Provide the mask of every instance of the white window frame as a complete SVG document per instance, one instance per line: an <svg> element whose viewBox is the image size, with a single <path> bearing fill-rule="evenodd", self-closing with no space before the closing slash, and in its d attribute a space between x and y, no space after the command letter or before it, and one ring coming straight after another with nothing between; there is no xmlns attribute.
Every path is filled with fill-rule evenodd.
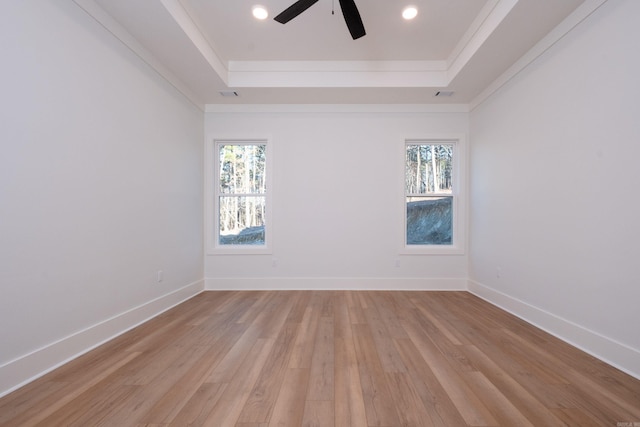
<svg viewBox="0 0 640 427"><path fill-rule="evenodd" d="M466 161L467 146L465 134L446 134L444 135L435 135L411 137L405 137L402 142L400 159L401 171L401 188L402 201L399 210L402 214L402 226L400 254L407 255L461 255L465 253L466 247L466 217L467 202ZM408 245L406 241L407 227L405 175L406 145L418 145L420 144L428 145L439 144L453 144L453 156L452 193L446 195L452 197L452 245L418 245L414 244Z"/></svg>
<svg viewBox="0 0 640 427"><path fill-rule="evenodd" d="M205 148L206 172L205 190L207 195L205 208L206 248L208 255L225 254L272 254L272 192L272 145L269 138L249 138L245 139L227 138L212 138ZM219 214L218 199L221 194L219 190L219 170L220 166L219 155L219 149L220 145L266 145L266 161L265 168L266 174L265 213L265 245L220 245L219 240Z"/></svg>

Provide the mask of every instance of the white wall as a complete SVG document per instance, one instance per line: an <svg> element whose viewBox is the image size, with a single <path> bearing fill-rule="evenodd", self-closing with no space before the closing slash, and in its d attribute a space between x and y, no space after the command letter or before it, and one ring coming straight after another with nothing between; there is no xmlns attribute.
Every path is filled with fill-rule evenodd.
<svg viewBox="0 0 640 427"><path fill-rule="evenodd" d="M202 214L202 160L203 114L70 1L31 0L4 2L0 16L0 40L2 56L0 71L0 274L0 394L72 356L190 296L203 287ZM164 280L157 284L156 271L164 270Z"/></svg>
<svg viewBox="0 0 640 427"><path fill-rule="evenodd" d="M208 288L462 288L468 275L471 290L640 377L640 336L636 331L639 295L635 267L640 230L636 223L640 206L634 191L640 179L635 159L640 155L640 134L637 78L640 68L636 47L640 1L612 0L471 114L471 230L469 255L429 256L399 255L403 213L398 209L402 169L397 160L402 138L467 133L469 117L463 113L355 112L331 113L300 111L261 113L209 113L204 115L71 2L29 0L4 4L0 22L1 66L0 142L0 395L40 373L193 294L202 288L202 139L268 137L274 145L274 253L266 256L204 256ZM163 282L156 282L156 271L164 270Z"/></svg>
<svg viewBox="0 0 640 427"><path fill-rule="evenodd" d="M471 149L470 286L471 290L509 309L577 345L640 377L640 356L638 262L640 254L640 201L637 196L640 179L640 82L640 56L638 52L640 4L637 0L617 0L608 2L498 92L473 111L470 118Z"/></svg>
<svg viewBox="0 0 640 427"><path fill-rule="evenodd" d="M323 107L328 110L341 108L345 112L322 112L320 107L299 106L297 110L271 112L266 106L263 112L210 112L205 115L205 134L208 141L218 138L269 138L273 145L273 253L269 255L215 255L206 257L205 272L208 288L359 288L460 289L466 286L467 255L430 256L398 255L403 241L403 138L467 133L468 113L390 112L370 112L354 107Z"/></svg>

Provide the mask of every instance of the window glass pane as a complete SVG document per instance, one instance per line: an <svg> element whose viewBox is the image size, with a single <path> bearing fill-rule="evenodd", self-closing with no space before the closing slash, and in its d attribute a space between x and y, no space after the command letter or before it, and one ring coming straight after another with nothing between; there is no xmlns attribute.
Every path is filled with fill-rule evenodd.
<svg viewBox="0 0 640 427"><path fill-rule="evenodd" d="M453 217L452 202L452 197L406 197L406 245L452 245L452 221Z"/></svg>
<svg viewBox="0 0 640 427"><path fill-rule="evenodd" d="M265 245L265 196L248 197L242 196L219 196L219 245Z"/></svg>
<svg viewBox="0 0 640 427"><path fill-rule="evenodd" d="M405 173L405 190L407 194L451 194L452 188L453 144L406 144L406 150Z"/></svg>
<svg viewBox="0 0 640 427"><path fill-rule="evenodd" d="M235 144L219 145L220 166L219 171L220 174L219 179L220 186L219 191L226 194L241 194L262 193L266 193L266 182L265 169L266 161L265 157L266 153L266 145L262 144L257 145Z"/></svg>

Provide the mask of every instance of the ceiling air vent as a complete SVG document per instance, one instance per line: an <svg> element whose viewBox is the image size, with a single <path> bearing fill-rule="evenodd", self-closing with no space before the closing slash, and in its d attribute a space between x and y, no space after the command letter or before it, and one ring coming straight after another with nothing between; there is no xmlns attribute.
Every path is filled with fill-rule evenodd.
<svg viewBox="0 0 640 427"><path fill-rule="evenodd" d="M237 97L239 96L237 92L235 91L219 91L220 95L224 97Z"/></svg>
<svg viewBox="0 0 640 427"><path fill-rule="evenodd" d="M437 97L451 97L454 93L454 91L439 91L434 95Z"/></svg>

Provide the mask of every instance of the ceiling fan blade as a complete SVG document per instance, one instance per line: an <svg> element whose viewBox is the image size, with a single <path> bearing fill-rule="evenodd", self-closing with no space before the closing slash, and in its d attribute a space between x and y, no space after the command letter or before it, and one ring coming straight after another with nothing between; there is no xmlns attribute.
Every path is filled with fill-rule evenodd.
<svg viewBox="0 0 640 427"><path fill-rule="evenodd" d="M358 39L366 34L364 26L361 17L357 8L354 0L339 0L340 5L342 10L345 21L353 39Z"/></svg>
<svg viewBox="0 0 640 427"><path fill-rule="evenodd" d="M286 9L274 18L274 20L283 24L288 22L299 15L310 7L319 0L299 0Z"/></svg>

